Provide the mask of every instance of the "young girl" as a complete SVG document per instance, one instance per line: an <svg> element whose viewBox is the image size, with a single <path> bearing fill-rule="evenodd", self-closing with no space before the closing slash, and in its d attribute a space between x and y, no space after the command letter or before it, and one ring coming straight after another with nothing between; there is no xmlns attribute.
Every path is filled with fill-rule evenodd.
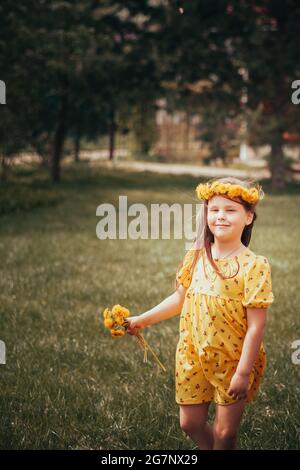
<svg viewBox="0 0 300 470"><path fill-rule="evenodd" d="M263 344L267 310L274 300L269 262L265 256L256 254L248 248L254 222L257 217L255 210L257 203L265 196L261 186L253 181L230 177L213 180L196 188L197 196L203 201L196 239L193 246L187 253L176 277L176 289L174 293L150 310L138 316L129 317L128 334L137 334L140 329L180 313L180 334L176 352L176 401L180 407L180 426L201 449L235 449L238 431L245 405L255 399L266 367L266 355ZM212 426L207 421L209 405L213 400L216 404L215 420Z"/></svg>

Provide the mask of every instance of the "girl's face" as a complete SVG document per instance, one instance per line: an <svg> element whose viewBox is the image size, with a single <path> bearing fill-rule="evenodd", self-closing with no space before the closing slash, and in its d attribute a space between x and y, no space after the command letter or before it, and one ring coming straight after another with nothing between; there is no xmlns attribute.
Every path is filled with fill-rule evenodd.
<svg viewBox="0 0 300 470"><path fill-rule="evenodd" d="M253 213L246 211L243 205L220 195L215 195L208 202L207 222L210 230L216 238L225 241L237 239L241 240L241 235L245 226L250 224L253 219Z"/></svg>

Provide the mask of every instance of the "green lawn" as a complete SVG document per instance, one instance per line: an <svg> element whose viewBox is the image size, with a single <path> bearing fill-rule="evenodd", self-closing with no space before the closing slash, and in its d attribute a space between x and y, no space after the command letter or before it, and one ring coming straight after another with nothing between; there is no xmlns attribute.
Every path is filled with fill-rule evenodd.
<svg viewBox="0 0 300 470"><path fill-rule="evenodd" d="M96 236L96 207L103 202L117 204L119 195L128 195L128 203L196 203L194 189L200 180L187 176L174 176L113 172L82 164L64 168L63 181L56 189L50 185L45 174L34 169L21 169L0 190L0 230L1 294L0 339L6 342L7 364L0 366L1 389L0 396L0 449L193 449L196 445L180 430L178 406L175 402L174 375L176 346L179 332L179 316L145 329L145 337L168 370L163 373L149 355L149 363L143 363L143 355L134 337L128 335L116 340L100 325L99 311L116 303L126 306L136 315L155 305L172 292L176 268L184 253L184 242L180 240L114 240L100 241ZM300 338L300 297L299 282L300 268L299 221L300 187L291 187L282 195L273 195L265 184L267 197L261 204L250 247L254 252L266 255L271 263L275 301L270 310L265 343L268 364L264 382L257 399L246 410L240 433L239 446L243 449L299 449L300 424L300 367L291 363L291 342Z"/></svg>

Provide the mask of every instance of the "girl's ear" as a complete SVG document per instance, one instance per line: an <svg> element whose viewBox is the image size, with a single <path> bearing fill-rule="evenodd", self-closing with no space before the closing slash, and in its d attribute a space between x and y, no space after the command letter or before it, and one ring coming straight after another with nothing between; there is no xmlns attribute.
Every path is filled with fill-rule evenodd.
<svg viewBox="0 0 300 470"><path fill-rule="evenodd" d="M254 214L253 212L249 211L247 214L247 220L246 225L250 225L251 224L253 220Z"/></svg>

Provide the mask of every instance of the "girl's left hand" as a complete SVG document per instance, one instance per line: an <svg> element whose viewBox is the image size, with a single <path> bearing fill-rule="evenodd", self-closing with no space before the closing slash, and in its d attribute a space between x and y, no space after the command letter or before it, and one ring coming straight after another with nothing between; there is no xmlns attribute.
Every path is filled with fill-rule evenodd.
<svg viewBox="0 0 300 470"><path fill-rule="evenodd" d="M232 396L234 399L238 399L238 400L242 399L247 398L248 387L249 383L249 375L244 375L237 373L235 373L232 378L230 384L229 391L228 389L228 394Z"/></svg>

